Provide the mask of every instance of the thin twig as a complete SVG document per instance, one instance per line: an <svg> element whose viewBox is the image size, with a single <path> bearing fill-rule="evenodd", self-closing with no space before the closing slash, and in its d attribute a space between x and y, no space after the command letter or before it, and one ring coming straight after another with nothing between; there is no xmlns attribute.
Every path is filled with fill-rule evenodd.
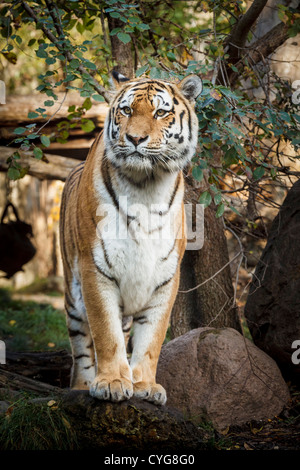
<svg viewBox="0 0 300 470"><path fill-rule="evenodd" d="M197 289L213 279L229 265L239 256L244 252L239 251L231 260L230 260L221 268L209 278L204 281L196 286L187 290L183 291L179 291L177 292L184 293L188 293Z"/></svg>

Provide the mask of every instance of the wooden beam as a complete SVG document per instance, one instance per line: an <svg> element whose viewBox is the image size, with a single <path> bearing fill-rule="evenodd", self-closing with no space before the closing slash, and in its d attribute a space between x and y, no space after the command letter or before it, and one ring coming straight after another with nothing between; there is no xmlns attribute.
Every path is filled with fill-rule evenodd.
<svg viewBox="0 0 300 470"><path fill-rule="evenodd" d="M40 179L57 180L65 181L71 170L81 162L76 159L61 156L57 155L45 154L47 162L35 159L32 152L27 152L19 151L22 160L20 160L22 167L28 167L28 174L36 177ZM0 146L0 171L7 171L8 169L7 159L17 150L13 148Z"/></svg>

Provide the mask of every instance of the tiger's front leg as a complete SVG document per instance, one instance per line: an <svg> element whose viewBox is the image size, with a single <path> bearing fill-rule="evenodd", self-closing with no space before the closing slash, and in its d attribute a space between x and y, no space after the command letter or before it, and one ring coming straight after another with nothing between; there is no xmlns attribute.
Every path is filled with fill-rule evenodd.
<svg viewBox="0 0 300 470"><path fill-rule="evenodd" d="M175 299L179 282L179 270L170 282L165 286L160 287L154 294L151 300L151 305L134 317L133 351L130 363L132 371L132 376L134 396L150 401L156 404L164 405L167 399L166 392L161 385L156 383L156 373L157 365L162 345L165 338L169 322L171 312Z"/></svg>
<svg viewBox="0 0 300 470"><path fill-rule="evenodd" d="M90 394L95 397L102 400L110 400L116 402L130 398L133 394L132 376L130 367L128 363L125 342L122 327L122 320L120 308L120 299L119 290L114 280L100 271L90 257L82 261L82 287L84 300L91 333L93 340L97 365L95 378L90 387Z"/></svg>

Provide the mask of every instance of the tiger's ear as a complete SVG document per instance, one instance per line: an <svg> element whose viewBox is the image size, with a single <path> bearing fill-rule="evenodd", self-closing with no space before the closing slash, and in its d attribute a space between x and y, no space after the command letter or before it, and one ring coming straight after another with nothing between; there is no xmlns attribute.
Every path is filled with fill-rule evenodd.
<svg viewBox="0 0 300 470"><path fill-rule="evenodd" d="M111 83L114 89L117 90L122 87L123 83L127 81L129 81L129 79L122 74L114 70L113 69L111 76Z"/></svg>
<svg viewBox="0 0 300 470"><path fill-rule="evenodd" d="M190 101L194 101L201 94L203 87L201 78L196 75L189 75L179 82L177 86L185 98L186 98Z"/></svg>

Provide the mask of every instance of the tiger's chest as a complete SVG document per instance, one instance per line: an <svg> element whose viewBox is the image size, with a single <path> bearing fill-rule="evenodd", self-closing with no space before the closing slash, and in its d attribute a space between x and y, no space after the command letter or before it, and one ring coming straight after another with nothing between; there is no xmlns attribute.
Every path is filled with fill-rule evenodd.
<svg viewBox="0 0 300 470"><path fill-rule="evenodd" d="M117 282L125 315L133 314L138 312L148 304L153 294L160 285L173 276L177 265L178 256L176 250L167 257L172 248L174 241L143 240L138 244L129 239L127 240L120 240L106 243L106 256L110 261L109 273ZM94 253L102 265L105 265L102 248L95 246Z"/></svg>
<svg viewBox="0 0 300 470"><path fill-rule="evenodd" d="M178 232L176 221L177 212L182 210L180 205L174 204L170 210L166 211L166 204L156 205L152 208L143 204L137 204L125 209L120 206L118 211L113 210L110 214L106 210L106 218L98 226L98 235L95 241L93 249L94 259L106 275L115 279L120 292L121 303L123 307L124 315L130 315L138 312L148 304L152 296L160 286L174 276L178 262L176 239Z"/></svg>

